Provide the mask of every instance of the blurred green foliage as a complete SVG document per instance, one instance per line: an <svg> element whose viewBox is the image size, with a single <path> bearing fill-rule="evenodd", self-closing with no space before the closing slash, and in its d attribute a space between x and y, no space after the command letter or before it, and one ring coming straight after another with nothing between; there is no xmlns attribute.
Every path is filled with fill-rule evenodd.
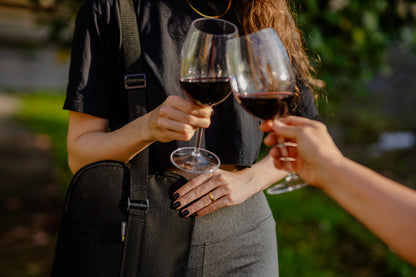
<svg viewBox="0 0 416 277"><path fill-rule="evenodd" d="M325 277L348 277L353 276L357 277L394 276L408 277L415 276L415 269L395 255L390 249L337 204L318 189L311 187L307 187L293 192L279 195L267 195L273 213L276 219L279 256L279 270L280 276Z"/></svg>
<svg viewBox="0 0 416 277"><path fill-rule="evenodd" d="M311 57L319 57L315 63L318 68L318 77L323 79L327 84L327 90L332 102L340 99L341 92L352 91L361 95L367 91L362 85L363 81L370 79L377 72L390 71L385 62L386 56L393 44L400 43L412 50L416 50L416 2L400 0L294 0L293 9L296 13L300 28L303 32Z"/></svg>
<svg viewBox="0 0 416 277"><path fill-rule="evenodd" d="M68 112L62 109L65 96L64 92L58 92L32 91L29 93L18 93L16 94L22 103L22 105L15 117L22 122L34 133L46 135L50 138L53 157L59 176L58 176L60 184L62 188L63 195L72 176L67 163L66 136L67 132Z"/></svg>

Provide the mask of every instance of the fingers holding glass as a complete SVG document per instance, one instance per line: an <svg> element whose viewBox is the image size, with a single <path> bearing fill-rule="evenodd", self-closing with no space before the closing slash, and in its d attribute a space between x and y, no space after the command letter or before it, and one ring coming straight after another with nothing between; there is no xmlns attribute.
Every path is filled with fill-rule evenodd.
<svg viewBox="0 0 416 277"><path fill-rule="evenodd" d="M290 172L290 171L297 172L297 159L296 161L297 153L297 144L293 142L287 141L276 145L271 148L269 153L270 155L274 160L274 164L276 168Z"/></svg>

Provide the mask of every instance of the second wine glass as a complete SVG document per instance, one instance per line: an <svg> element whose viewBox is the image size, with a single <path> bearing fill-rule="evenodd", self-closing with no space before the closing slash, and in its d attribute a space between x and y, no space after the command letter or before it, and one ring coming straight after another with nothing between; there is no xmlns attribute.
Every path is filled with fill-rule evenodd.
<svg viewBox="0 0 416 277"><path fill-rule="evenodd" d="M264 120L276 120L281 117L287 115L295 94L296 77L289 58L283 45L273 28L268 28L260 31L236 38L229 41L227 46L229 71L231 78L231 87L236 98L243 108L257 118ZM276 185L271 187L266 191L270 194L278 194L301 188L307 185L300 177L291 170L291 164L288 155L285 141L281 140L279 144L285 157L282 157L287 163L290 172L284 180Z"/></svg>
<svg viewBox="0 0 416 277"><path fill-rule="evenodd" d="M225 20L209 18L201 18L192 22L190 29L187 34L181 53L180 82L183 90L189 99L198 105L205 105L212 106L224 101L231 92L226 61L226 42L232 38L237 37L238 33L237 27L233 24ZM194 173L207 173L216 170L220 165L220 159L213 153L200 147L203 133L203 129L199 128L197 131L196 147L184 147L176 149L170 156L172 163L181 170Z"/></svg>

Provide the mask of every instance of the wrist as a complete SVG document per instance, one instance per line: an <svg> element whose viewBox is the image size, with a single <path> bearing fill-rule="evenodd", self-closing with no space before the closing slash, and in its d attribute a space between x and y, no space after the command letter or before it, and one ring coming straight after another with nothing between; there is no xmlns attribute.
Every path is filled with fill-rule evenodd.
<svg viewBox="0 0 416 277"><path fill-rule="evenodd" d="M245 180L246 184L255 190L256 193L264 190L283 178L287 175L287 172L282 170L276 169L274 166L273 160L270 156L266 156L266 157L254 164L250 167L245 169L238 172L239 176Z"/></svg>
<svg viewBox="0 0 416 277"><path fill-rule="evenodd" d="M140 144L150 144L156 141L155 137L152 135L151 128L151 118L149 113L146 114L140 117L135 121L136 125L135 129L137 133L135 137L138 139Z"/></svg>
<svg viewBox="0 0 416 277"><path fill-rule="evenodd" d="M317 185L321 188L326 191L330 189L337 181L338 177L343 171L346 167L347 162L348 164L348 159L341 155L321 163L321 167L317 168L316 172L318 172Z"/></svg>

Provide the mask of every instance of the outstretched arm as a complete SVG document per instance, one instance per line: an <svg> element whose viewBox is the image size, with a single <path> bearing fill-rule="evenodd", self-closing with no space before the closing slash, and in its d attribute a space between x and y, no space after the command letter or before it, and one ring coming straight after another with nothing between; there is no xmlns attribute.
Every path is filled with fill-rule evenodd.
<svg viewBox="0 0 416 277"><path fill-rule="evenodd" d="M310 184L320 188L354 216L406 260L416 266L416 191L395 182L343 156L335 145L324 124L315 121L297 117L289 117L281 120L282 123L269 121L261 125L262 130L267 132L275 131L265 139L265 144L272 145L277 144L277 136L281 136L296 143L297 147L289 151L296 160L295 167L297 171L304 180ZM285 168L285 164L280 161L281 154L278 147L274 147L269 154L275 158L275 166L280 169Z"/></svg>

